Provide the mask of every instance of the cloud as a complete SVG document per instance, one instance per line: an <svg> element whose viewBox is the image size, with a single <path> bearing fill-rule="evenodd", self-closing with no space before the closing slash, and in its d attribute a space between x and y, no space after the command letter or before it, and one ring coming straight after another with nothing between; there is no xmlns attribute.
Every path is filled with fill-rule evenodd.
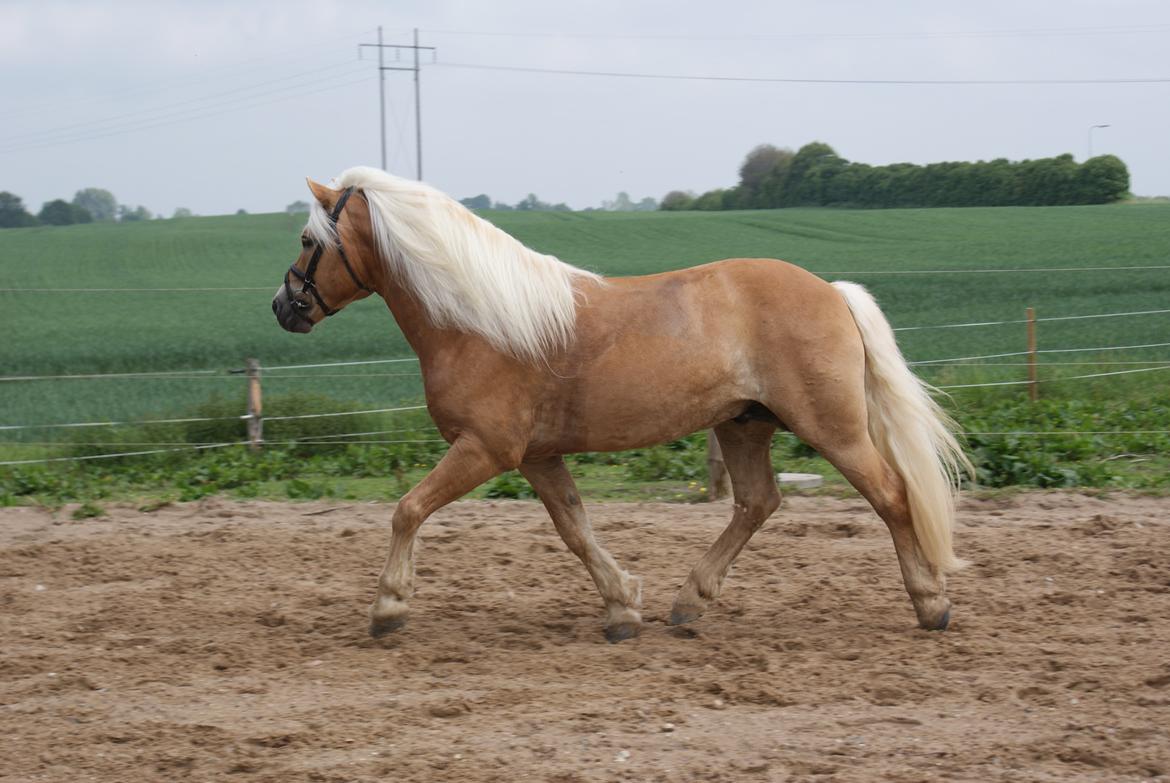
<svg viewBox="0 0 1170 783"><path fill-rule="evenodd" d="M291 40L300 41L310 53L315 31L345 28L340 4L292 0L288 2L153 2L146 0L120 0L116 2L53 2L37 1L0 4L0 66L17 67L49 58L58 67L106 67L133 64L156 72L230 60L244 60L256 53Z"/></svg>

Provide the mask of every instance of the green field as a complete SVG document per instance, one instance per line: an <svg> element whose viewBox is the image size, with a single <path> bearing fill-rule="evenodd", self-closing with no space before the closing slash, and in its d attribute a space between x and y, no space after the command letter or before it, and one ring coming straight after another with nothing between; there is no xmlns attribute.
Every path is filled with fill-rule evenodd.
<svg viewBox="0 0 1170 783"><path fill-rule="evenodd" d="M271 315L269 302L287 264L296 256L302 219L285 215L220 217L0 231L4 340L0 355L5 376L210 370L215 373L141 378L86 378L0 382L0 425L133 419L187 414L213 397L223 400L223 409L243 412L243 381L227 372L253 355L265 366L410 356L407 347L383 304L374 298L353 306L308 336L283 333ZM485 216L538 250L611 276L651 273L733 256L785 258L829 279L854 279L871 287L896 327L1021 319L1029 305L1042 317L1170 309L1170 270L1076 271L1086 267L1163 266L1170 264L1170 205L894 210L787 210L707 213L489 213ZM264 381L266 395L314 391L371 408L419 401L421 383L412 364L269 371ZM1040 323L1040 348L1090 347L1170 342L1170 313ZM908 358L918 360L1024 350L1024 326L1009 325L903 331L898 337ZM1045 356L1045 379L1170 362L1170 346L1141 350ZM1060 399L1125 397L1165 386L1170 372L1050 384L1043 392ZM923 377L943 385L1024 378L1018 357L991 365L923 367ZM1019 386L956 392L956 404L990 412L998 400L1016 400L1024 394ZM24 288L252 288L201 292L33 291ZM61 430L22 430L3 433L3 442L53 443ZM1071 267L1072 271L974 274L974 269L1035 269Z"/></svg>

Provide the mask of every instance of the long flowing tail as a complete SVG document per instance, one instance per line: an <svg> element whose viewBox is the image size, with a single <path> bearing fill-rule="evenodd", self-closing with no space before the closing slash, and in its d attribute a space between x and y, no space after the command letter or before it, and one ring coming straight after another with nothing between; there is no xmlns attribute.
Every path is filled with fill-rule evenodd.
<svg viewBox="0 0 1170 783"><path fill-rule="evenodd" d="M893 331L874 299L862 286L847 282L836 282L832 284L842 294L861 333L866 359L865 389L869 433L877 449L903 480L906 486L914 530L920 547L927 560L942 573L956 570L965 564L953 554L952 541L955 495L963 471L973 476L974 468L956 439L957 425L931 397L934 389L913 374L897 346Z"/></svg>

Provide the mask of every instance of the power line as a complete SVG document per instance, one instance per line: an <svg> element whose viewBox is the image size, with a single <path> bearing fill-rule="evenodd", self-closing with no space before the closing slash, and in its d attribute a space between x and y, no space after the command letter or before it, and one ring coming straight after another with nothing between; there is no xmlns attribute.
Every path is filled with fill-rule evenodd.
<svg viewBox="0 0 1170 783"><path fill-rule="evenodd" d="M300 91L265 101L257 102L252 98L238 99L206 107L207 108L244 103L244 105L231 108L193 114L189 116L155 122L149 121L134 126L54 141L39 143L32 143L0 149L0 155L9 154L34 149L46 148L87 141L162 127L178 123L208 118L238 111L244 111L288 100L329 91L369 81L371 77L366 77L344 82L332 82L316 90ZM272 92L287 92L289 88Z"/></svg>
<svg viewBox="0 0 1170 783"><path fill-rule="evenodd" d="M951 38L1042 37L1164 33L1170 31L1170 23L1157 23L1148 25L1124 25L1056 28L1030 28L1011 30L873 32L865 33L819 32L814 31L764 34L729 34L725 35L661 34L570 33L550 32L442 30L430 29L425 31L431 34L482 37L590 39L613 40L706 41L766 41L804 39L843 40L895 40Z"/></svg>
<svg viewBox="0 0 1170 783"><path fill-rule="evenodd" d="M7 146L31 138L59 135L71 136L82 132L110 130L101 126L129 119L130 123L154 121L178 114L209 108L205 105L179 112L168 112L172 109L214 101L227 96L250 92L260 88L316 75L320 77L304 83L313 84L336 79L333 75L321 77L319 75L347 67L351 73L357 73L354 61L350 60L292 74L279 78L251 84L212 94L107 117L18 134L0 139L0 145ZM257 96L246 96L238 100L249 100ZM298 84L286 89L293 89L304 84ZM164 113L153 117L156 112ZM224 105L218 102L215 106Z"/></svg>
<svg viewBox="0 0 1170 783"><path fill-rule="evenodd" d="M293 58L298 65L305 63L305 45L281 52L211 67L195 75L171 78L119 90L70 99L70 107L96 102L108 103L115 99L130 96L163 92L174 93L178 88L229 79L238 79L240 71L246 68L266 63L275 63ZM18 122L29 116L39 115L48 112L59 113L62 109L58 98L44 100L41 105L30 106L24 115L7 116L8 122ZM370 28L343 35L314 41L317 46L351 40L369 34ZM261 70L287 66L284 61L276 65L261 65ZM56 85L48 89L53 90L62 85Z"/></svg>
<svg viewBox="0 0 1170 783"><path fill-rule="evenodd" d="M910 86L1004 86L1045 85L1049 86L1106 85L1134 85L1170 83L1170 77L1082 79L906 79L824 79L651 73L619 71L603 71L442 62L434 65L447 68L598 77L628 78L656 80L704 81L725 82L827 85Z"/></svg>

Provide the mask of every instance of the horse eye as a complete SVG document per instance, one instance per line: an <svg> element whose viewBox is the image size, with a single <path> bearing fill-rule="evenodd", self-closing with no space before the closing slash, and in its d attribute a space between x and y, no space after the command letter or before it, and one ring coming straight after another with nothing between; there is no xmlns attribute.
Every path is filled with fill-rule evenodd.
<svg viewBox="0 0 1170 783"><path fill-rule="evenodd" d="M313 243L307 236L301 236L301 243L303 248L307 248Z"/></svg>

